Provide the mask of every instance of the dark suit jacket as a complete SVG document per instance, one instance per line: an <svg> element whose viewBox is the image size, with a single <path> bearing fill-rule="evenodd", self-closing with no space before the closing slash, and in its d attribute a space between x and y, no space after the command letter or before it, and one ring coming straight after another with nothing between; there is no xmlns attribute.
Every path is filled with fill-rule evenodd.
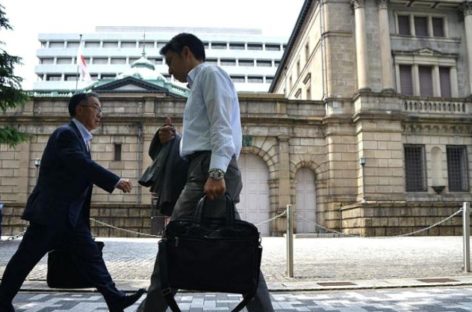
<svg viewBox="0 0 472 312"><path fill-rule="evenodd" d="M181 138L180 134L176 134L175 138L165 144L161 144L159 138L157 131L150 145L148 155L155 161L157 158L163 164L156 167L161 171L156 174L156 180L149 190L157 194L158 198L157 207L163 215L171 216L175 204L186 182L188 169L188 161L180 157L179 147Z"/></svg>
<svg viewBox="0 0 472 312"><path fill-rule="evenodd" d="M60 228L75 226L80 218L84 218L88 224L91 195L93 184L111 193L119 180L118 176L99 165L92 160L81 135L75 124L71 121L70 123L62 126L55 130L50 137L42 156L37 183L32 193L29 197L22 218L35 223Z"/></svg>

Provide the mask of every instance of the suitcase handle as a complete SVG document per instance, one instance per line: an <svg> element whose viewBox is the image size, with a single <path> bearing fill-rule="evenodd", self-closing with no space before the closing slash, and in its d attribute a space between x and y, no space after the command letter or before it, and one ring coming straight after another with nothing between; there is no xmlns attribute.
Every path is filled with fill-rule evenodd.
<svg viewBox="0 0 472 312"><path fill-rule="evenodd" d="M225 220L225 224L228 225L232 225L234 224L235 216L235 206L233 200L228 192L225 192L226 209ZM194 221L200 223L204 222L203 221L203 212L207 198L205 194L199 201L196 208L194 215Z"/></svg>

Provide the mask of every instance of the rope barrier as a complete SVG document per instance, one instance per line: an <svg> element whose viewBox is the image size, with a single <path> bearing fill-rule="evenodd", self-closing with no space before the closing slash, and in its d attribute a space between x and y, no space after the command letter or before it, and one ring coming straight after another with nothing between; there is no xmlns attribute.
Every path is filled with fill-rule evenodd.
<svg viewBox="0 0 472 312"><path fill-rule="evenodd" d="M461 213L462 213L463 209L461 207L460 209L449 216L425 228L420 229L409 233L402 234L390 236L387 236L391 238L396 237L400 237L409 236L422 232L426 231L443 223L449 220L455 216ZM359 237L364 238L359 235L346 234L344 233L329 229L313 221L307 220L305 220L311 223L316 227L320 228L328 232L329 232L341 235L339 236L354 237Z"/></svg>
<svg viewBox="0 0 472 312"><path fill-rule="evenodd" d="M161 237L156 235L144 233L136 231L134 231L118 227L112 225L101 221L99 221L93 218L90 218L90 220L98 224L103 225L110 228L124 232L145 236L157 238L159 238Z"/></svg>
<svg viewBox="0 0 472 312"><path fill-rule="evenodd" d="M286 215L286 211L285 211L281 213L280 214L273 217L267 220L259 222L260 223L254 224L257 226L270 222L285 215Z"/></svg>
<svg viewBox="0 0 472 312"><path fill-rule="evenodd" d="M404 234L397 235L391 237L400 237L413 235L421 232L426 231L449 220L450 219L463 211L462 207L461 209L460 209L451 215L444 219L426 228L421 229L416 231Z"/></svg>

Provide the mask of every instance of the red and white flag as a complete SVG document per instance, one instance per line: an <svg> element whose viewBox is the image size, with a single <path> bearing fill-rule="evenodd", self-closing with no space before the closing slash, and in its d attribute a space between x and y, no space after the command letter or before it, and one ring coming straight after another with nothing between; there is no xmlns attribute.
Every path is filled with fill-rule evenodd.
<svg viewBox="0 0 472 312"><path fill-rule="evenodd" d="M84 81L90 81L92 80L88 70L87 65L85 58L83 54L83 43L81 40L77 53L77 63L79 74L79 80Z"/></svg>

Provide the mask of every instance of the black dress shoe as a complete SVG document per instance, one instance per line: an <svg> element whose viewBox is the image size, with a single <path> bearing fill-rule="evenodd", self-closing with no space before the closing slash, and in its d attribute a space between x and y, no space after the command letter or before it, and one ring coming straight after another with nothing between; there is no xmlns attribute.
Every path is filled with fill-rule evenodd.
<svg viewBox="0 0 472 312"><path fill-rule="evenodd" d="M114 303L109 305L109 308L110 312L123 312L125 311L123 310L132 305L145 293L145 289L139 289L138 291L131 295L125 296L119 299L115 302Z"/></svg>

